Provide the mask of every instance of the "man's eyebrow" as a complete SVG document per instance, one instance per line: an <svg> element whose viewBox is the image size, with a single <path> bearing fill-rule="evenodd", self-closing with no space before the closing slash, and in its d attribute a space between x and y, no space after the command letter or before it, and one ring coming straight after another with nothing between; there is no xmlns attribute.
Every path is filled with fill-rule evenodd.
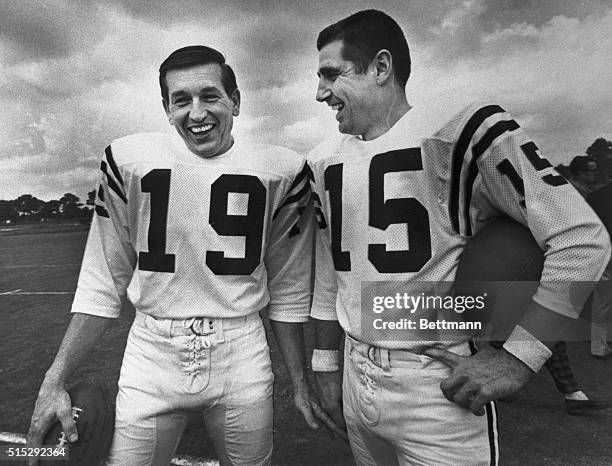
<svg viewBox="0 0 612 466"><path fill-rule="evenodd" d="M203 93L218 92L220 91L218 87L214 86L209 86L202 88L200 91L201 95Z"/></svg>
<svg viewBox="0 0 612 466"><path fill-rule="evenodd" d="M317 73L318 76L323 76L327 77L339 73L339 68L331 66L324 66L320 68L319 69Z"/></svg>
<svg viewBox="0 0 612 466"><path fill-rule="evenodd" d="M177 90L179 91L175 91L170 94L170 97L176 97L188 95L186 94L188 93L182 90Z"/></svg>
<svg viewBox="0 0 612 466"><path fill-rule="evenodd" d="M210 93L219 92L219 89L215 86L206 86L199 90L198 94L203 94ZM189 95L189 92L184 90L178 90L173 92L169 95L172 97L178 97L182 96Z"/></svg>

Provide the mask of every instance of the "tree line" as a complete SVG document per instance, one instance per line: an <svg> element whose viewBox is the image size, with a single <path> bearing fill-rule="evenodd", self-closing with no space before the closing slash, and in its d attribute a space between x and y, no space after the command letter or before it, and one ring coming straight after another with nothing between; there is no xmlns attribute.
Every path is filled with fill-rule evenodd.
<svg viewBox="0 0 612 466"><path fill-rule="evenodd" d="M597 138L586 150L584 155L582 154L576 156L572 160L585 157L595 162L596 170L596 174L594 182L594 187L600 187L612 182L612 142L603 138ZM555 167L558 172L569 179L578 173L571 173L571 163L568 165L560 164Z"/></svg>
<svg viewBox="0 0 612 466"><path fill-rule="evenodd" d="M94 190L88 192L88 198L84 205L79 197L71 193L65 193L59 200L54 200L44 201L35 197L30 194L24 194L13 200L0 200L0 223L28 223L69 220L88 221L91 219L95 202L96 191Z"/></svg>
<svg viewBox="0 0 612 466"><path fill-rule="evenodd" d="M29 194L24 194L13 200L0 200L0 223L30 223L37 222L70 220L89 221L92 216L95 203L96 191L92 189L89 193L85 204L81 203L79 197L71 193L66 193L58 200L43 201ZM598 138L586 150L586 156L596 162L597 168L597 184L602 185L609 183L612 179L612 142L603 138ZM569 178L569 166L560 164L555 167L564 177Z"/></svg>

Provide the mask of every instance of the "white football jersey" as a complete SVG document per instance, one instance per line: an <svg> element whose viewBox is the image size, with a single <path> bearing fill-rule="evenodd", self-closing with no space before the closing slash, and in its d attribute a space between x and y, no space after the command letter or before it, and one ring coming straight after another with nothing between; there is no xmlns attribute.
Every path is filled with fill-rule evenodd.
<svg viewBox="0 0 612 466"><path fill-rule="evenodd" d="M346 332L362 341L387 348L421 349L435 342L449 344L474 335L474 330L406 329L403 337L388 341L372 336L371 329L362 328L365 323L371 323L372 303L361 302L369 282L390 282L377 289L412 293L448 291L454 279L460 255L468 239L482 226L496 217L509 217L529 227L546 256L541 284L533 300L560 314L577 317L586 296L569 288L568 283L597 280L603 271L609 251L609 241L601 224L582 198L563 177L558 174L516 122L499 106L473 103L445 122L431 110L411 109L387 132L374 140L366 141L352 135L340 135L316 147L308 157L314 176L315 208L319 229L317 240L315 288L311 316L324 320L338 320ZM462 320L454 310L437 309L435 313L411 315L408 311L402 316L452 321Z"/></svg>
<svg viewBox="0 0 612 466"><path fill-rule="evenodd" d="M116 140L106 150L101 165L95 212L87 244L72 311L108 317L118 316L125 293L137 310L158 318L184 319L194 317L224 318L245 316L268 307L268 316L275 320L299 322L307 320L309 315L313 230L309 169L304 159L290 150L273 146L244 146L238 140L228 152L213 158L202 158L190 152L178 136L158 133L141 133Z"/></svg>

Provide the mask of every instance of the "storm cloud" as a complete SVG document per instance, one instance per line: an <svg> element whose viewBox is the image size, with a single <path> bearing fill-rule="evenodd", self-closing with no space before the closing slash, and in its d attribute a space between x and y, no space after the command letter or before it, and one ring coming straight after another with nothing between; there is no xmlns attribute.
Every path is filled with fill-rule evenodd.
<svg viewBox="0 0 612 466"><path fill-rule="evenodd" d="M372 3L355 1L253 1L247 2L186 0L170 1L46 1L1 2L0 7L0 103L3 109L0 144L0 199L12 199L27 192L44 199L57 198L69 190L82 198L94 187L98 160L105 146L115 138L138 131L171 131L161 105L157 81L158 64L175 48L196 43L206 44L221 50L235 69L243 99L242 112L236 123L237 137L284 145L304 154L337 128L332 111L315 101L317 56L315 41L319 30L331 23ZM407 34L413 60L413 73L406 88L412 105L430 105L436 100L461 95L494 100L509 110L554 163L565 162L586 149L598 137L612 138L612 93L609 89L612 11L608 1L460 0L427 1L379 1L376 6L394 16Z"/></svg>

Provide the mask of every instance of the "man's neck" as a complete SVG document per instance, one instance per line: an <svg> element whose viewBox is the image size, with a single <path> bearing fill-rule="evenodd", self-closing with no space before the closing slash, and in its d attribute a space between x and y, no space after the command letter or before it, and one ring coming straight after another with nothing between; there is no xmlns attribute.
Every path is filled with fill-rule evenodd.
<svg viewBox="0 0 612 466"><path fill-rule="evenodd" d="M378 124L362 135L362 139L366 141L375 139L381 136L387 132L412 108L407 101L405 94L402 92L396 92L391 99L386 99L386 102L379 105L378 120L379 124Z"/></svg>

